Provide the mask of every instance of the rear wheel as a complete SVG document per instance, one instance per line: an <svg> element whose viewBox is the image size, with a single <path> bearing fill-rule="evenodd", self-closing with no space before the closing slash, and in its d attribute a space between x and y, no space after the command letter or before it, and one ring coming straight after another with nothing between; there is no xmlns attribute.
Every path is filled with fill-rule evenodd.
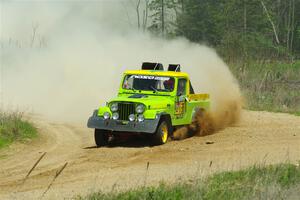
<svg viewBox="0 0 300 200"><path fill-rule="evenodd" d="M109 131L100 129L95 129L94 136L96 145L98 146L96 147L106 146L108 145L109 139Z"/></svg>
<svg viewBox="0 0 300 200"><path fill-rule="evenodd" d="M162 121L159 125L156 132L155 131L154 140L156 141L154 141L156 145L161 145L166 143L170 134L170 126L166 121Z"/></svg>

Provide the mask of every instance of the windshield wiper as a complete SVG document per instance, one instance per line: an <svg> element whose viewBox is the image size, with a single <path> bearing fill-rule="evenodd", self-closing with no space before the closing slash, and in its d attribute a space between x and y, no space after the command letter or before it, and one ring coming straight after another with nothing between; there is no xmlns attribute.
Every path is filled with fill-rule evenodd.
<svg viewBox="0 0 300 200"><path fill-rule="evenodd" d="M155 92L159 91L154 87L150 85L150 88Z"/></svg>
<svg viewBox="0 0 300 200"><path fill-rule="evenodd" d="M134 93L135 91L135 90L132 86L132 88L130 88Z"/></svg>

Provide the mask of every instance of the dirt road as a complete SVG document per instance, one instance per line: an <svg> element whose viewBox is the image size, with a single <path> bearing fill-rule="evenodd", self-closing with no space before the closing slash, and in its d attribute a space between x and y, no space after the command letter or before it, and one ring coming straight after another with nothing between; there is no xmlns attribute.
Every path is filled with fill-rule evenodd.
<svg viewBox="0 0 300 200"><path fill-rule="evenodd" d="M300 160L300 118L292 115L263 112L243 111L242 119L236 126L227 128L213 135L202 137L195 137L180 141L172 141L163 146L151 147L140 141L131 141L129 145L121 144L105 148L94 148L93 131L86 128L84 124L62 124L50 122L40 117L33 117L33 120L41 133L41 137L26 145L17 144L8 149L0 151L0 199L56 199L71 198L78 194L86 194L90 192L101 190L106 191L121 190L140 186L158 184L161 180L170 183L180 180L187 180L194 177L202 177L218 171L240 169L254 164L277 163L288 161L296 163ZM40 162L24 182L24 178L31 168L44 152L47 152ZM59 174L47 191L47 189L58 172L63 166L67 163L63 171ZM146 165L149 161L148 171Z"/></svg>

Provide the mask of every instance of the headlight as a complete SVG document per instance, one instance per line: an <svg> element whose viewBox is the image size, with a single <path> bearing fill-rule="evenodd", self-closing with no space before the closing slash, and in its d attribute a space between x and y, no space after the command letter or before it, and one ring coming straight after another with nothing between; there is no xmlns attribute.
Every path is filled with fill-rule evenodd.
<svg viewBox="0 0 300 200"><path fill-rule="evenodd" d="M144 119L144 115L140 114L142 115L138 115L137 119L139 123L140 122L143 122L145 118Z"/></svg>
<svg viewBox="0 0 300 200"><path fill-rule="evenodd" d="M145 109L144 105L143 104L139 104L136 108L136 112L139 114L143 113Z"/></svg>
<svg viewBox="0 0 300 200"><path fill-rule="evenodd" d="M109 112L105 112L103 115L104 119L109 119L110 117L110 113Z"/></svg>
<svg viewBox="0 0 300 200"><path fill-rule="evenodd" d="M116 120L119 118L119 114L117 113L113 113L112 116L113 119Z"/></svg>
<svg viewBox="0 0 300 200"><path fill-rule="evenodd" d="M130 114L129 117L129 121L135 121L135 115L134 114Z"/></svg>
<svg viewBox="0 0 300 200"><path fill-rule="evenodd" d="M118 103L112 103L110 107L110 109L112 112L116 112L118 109Z"/></svg>

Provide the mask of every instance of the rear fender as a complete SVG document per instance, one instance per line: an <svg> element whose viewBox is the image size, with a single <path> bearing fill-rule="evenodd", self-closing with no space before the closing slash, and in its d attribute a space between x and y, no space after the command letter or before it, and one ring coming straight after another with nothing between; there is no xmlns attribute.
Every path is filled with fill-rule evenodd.
<svg viewBox="0 0 300 200"><path fill-rule="evenodd" d="M199 113L201 113L200 116L201 114L202 116L205 111L205 109L200 107L196 107L193 109L192 116L192 121L193 123L196 119L197 113L201 112Z"/></svg>
<svg viewBox="0 0 300 200"><path fill-rule="evenodd" d="M196 117L196 114L202 109L198 107L195 107L192 112L192 123L195 119Z"/></svg>

